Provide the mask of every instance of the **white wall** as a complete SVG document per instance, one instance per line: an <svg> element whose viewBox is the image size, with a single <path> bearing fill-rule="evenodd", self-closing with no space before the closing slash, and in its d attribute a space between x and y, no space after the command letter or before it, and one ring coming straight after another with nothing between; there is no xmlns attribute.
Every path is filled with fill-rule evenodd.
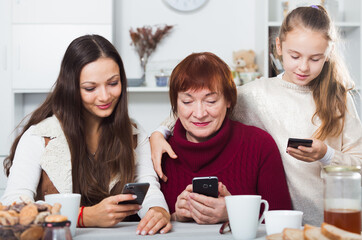
<svg viewBox="0 0 362 240"><path fill-rule="evenodd" d="M166 24L175 26L171 34L162 41L150 59L152 66L152 62L162 62L172 60L181 60L192 52L209 51L216 54L229 64L231 63L233 50L255 48L255 23L254 19L255 9L255 5L254 1L246 0L209 0L203 8L197 11L189 13L183 13L172 10L161 0L116 0L114 10L115 41L114 42L124 60L127 76L133 78L140 76L140 65L138 57L131 43L129 32L130 28L141 27L145 25Z"/></svg>
<svg viewBox="0 0 362 240"><path fill-rule="evenodd" d="M130 45L131 41L129 30L146 25L166 24L175 26L171 34L164 38L150 58L146 76L146 85L151 87L155 86L154 75L162 68L171 71L178 62L193 52L210 51L222 58L225 62L232 66L232 52L241 49L255 49L255 2L248 0L209 0L205 6L199 10L189 13L182 13L171 9L161 0L114 0L114 7L114 44L119 51L124 62L127 78L139 78L141 74L140 62L134 47ZM130 115L137 120L149 132L156 128L163 119L169 115L170 107L167 93L129 93Z"/></svg>

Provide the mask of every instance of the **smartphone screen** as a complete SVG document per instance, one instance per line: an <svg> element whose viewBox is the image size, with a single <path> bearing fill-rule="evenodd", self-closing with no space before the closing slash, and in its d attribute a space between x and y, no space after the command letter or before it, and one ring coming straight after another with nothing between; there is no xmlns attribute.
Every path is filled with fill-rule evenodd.
<svg viewBox="0 0 362 240"><path fill-rule="evenodd" d="M298 146L300 146L311 147L313 142L313 140L309 139L290 138L289 137L287 146L289 147L298 148Z"/></svg>
<svg viewBox="0 0 362 240"><path fill-rule="evenodd" d="M208 196L217 198L218 196L218 178L215 176L211 176L207 177L197 177L193 178L192 185L193 183L193 192L201 194Z"/></svg>
<svg viewBox="0 0 362 240"><path fill-rule="evenodd" d="M122 194L132 194L137 196L137 198L133 200L125 201L117 203L119 204L137 204L142 205L144 199L146 195L150 185L149 183L126 183L122 191Z"/></svg>

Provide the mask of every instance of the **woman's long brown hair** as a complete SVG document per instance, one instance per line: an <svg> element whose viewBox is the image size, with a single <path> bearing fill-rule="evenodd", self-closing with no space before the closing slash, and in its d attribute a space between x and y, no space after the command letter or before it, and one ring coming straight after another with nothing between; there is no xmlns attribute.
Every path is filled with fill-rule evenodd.
<svg viewBox="0 0 362 240"><path fill-rule="evenodd" d="M8 176L11 168L18 143L24 132L32 126L53 115L59 119L70 149L71 156L73 187L73 192L82 194L81 205L88 206L96 204L108 196L120 193L125 183L134 181L135 164L133 147L136 145L133 138L131 121L128 114L127 92L126 90L127 82L122 60L114 46L106 39L98 35L86 35L76 39L70 44L65 53L58 78L54 86L54 90L50 93L43 104L32 113L29 120L23 129L21 133L15 140L11 148L10 154L4 161L4 167ZM82 115L82 111L83 107L80 92L80 73L84 66L99 59L101 57L105 57L113 59L119 65L122 90L119 100L113 112L110 116L103 119L100 127L101 131L97 154L95 158L90 158L87 149L85 138L84 119ZM111 178L119 174L121 178L110 193L109 185Z"/></svg>
<svg viewBox="0 0 362 240"><path fill-rule="evenodd" d="M324 141L328 136L333 137L338 136L343 131L346 111L347 111L347 92L353 89L354 85L347 69L341 58L337 53L336 44L338 38L336 30L326 10L321 6L313 6L309 7L300 7L295 9L287 15L283 22L279 32L279 38L281 43L285 41L287 33L297 28L305 28L322 33L329 43L331 51L323 67L321 72L318 77L311 81L310 86L313 92L313 96L316 106L316 110L311 120L314 124L317 115L322 123L313 136Z"/></svg>

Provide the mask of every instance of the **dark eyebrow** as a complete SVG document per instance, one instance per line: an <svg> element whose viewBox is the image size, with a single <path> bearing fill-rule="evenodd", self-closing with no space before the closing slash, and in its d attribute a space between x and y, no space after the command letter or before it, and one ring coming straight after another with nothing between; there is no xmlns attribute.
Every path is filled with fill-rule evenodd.
<svg viewBox="0 0 362 240"><path fill-rule="evenodd" d="M119 77L121 75L118 74L116 74L112 76L108 79L107 78L107 82L112 81L115 77ZM88 83L91 84L95 84L95 82L90 81L86 81L80 84L81 85Z"/></svg>

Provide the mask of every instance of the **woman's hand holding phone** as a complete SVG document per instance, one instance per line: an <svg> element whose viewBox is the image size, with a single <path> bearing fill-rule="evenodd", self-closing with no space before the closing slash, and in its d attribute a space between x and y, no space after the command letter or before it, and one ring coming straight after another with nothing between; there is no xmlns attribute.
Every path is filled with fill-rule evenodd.
<svg viewBox="0 0 362 240"><path fill-rule="evenodd" d="M227 220L227 214L225 201L224 197L230 195L231 195L226 186L219 182L218 185L219 197L215 198L192 192L192 184L188 185L184 191L178 196L177 201L175 207L175 212L173 215L175 216L175 220L180 221L190 221L191 219L195 220L198 224L211 224L221 222Z"/></svg>
<svg viewBox="0 0 362 240"><path fill-rule="evenodd" d="M188 197L189 197L189 209L191 217L199 224L213 224L227 221L228 217L226 208L225 197L231 195L229 191L227 190L226 186L219 182L218 185L219 197L217 198L207 196L200 194L194 193L190 193Z"/></svg>
<svg viewBox="0 0 362 240"><path fill-rule="evenodd" d="M327 146L322 140L312 138L313 142L311 146L309 147L303 146L301 145L297 147L299 148L288 147L287 149L287 153L293 157L299 160L307 162L312 162L317 161L323 158L327 151Z"/></svg>
<svg viewBox="0 0 362 240"><path fill-rule="evenodd" d="M192 220L192 216L191 215L188 201L189 197L189 194L192 193L192 184L189 184L186 188L177 198L177 200L175 206L175 213L172 214L172 219L177 221L184 222L190 221Z"/></svg>
<svg viewBox="0 0 362 240"><path fill-rule="evenodd" d="M137 213L141 207L140 205L136 204L126 204L120 205L117 203L121 202L135 200L134 195L130 194L118 194L120 195L111 196L102 200L101 202L93 206L84 208L83 215L84 225L88 227L96 226L99 227L110 227L115 225L121 221L126 217Z"/></svg>

